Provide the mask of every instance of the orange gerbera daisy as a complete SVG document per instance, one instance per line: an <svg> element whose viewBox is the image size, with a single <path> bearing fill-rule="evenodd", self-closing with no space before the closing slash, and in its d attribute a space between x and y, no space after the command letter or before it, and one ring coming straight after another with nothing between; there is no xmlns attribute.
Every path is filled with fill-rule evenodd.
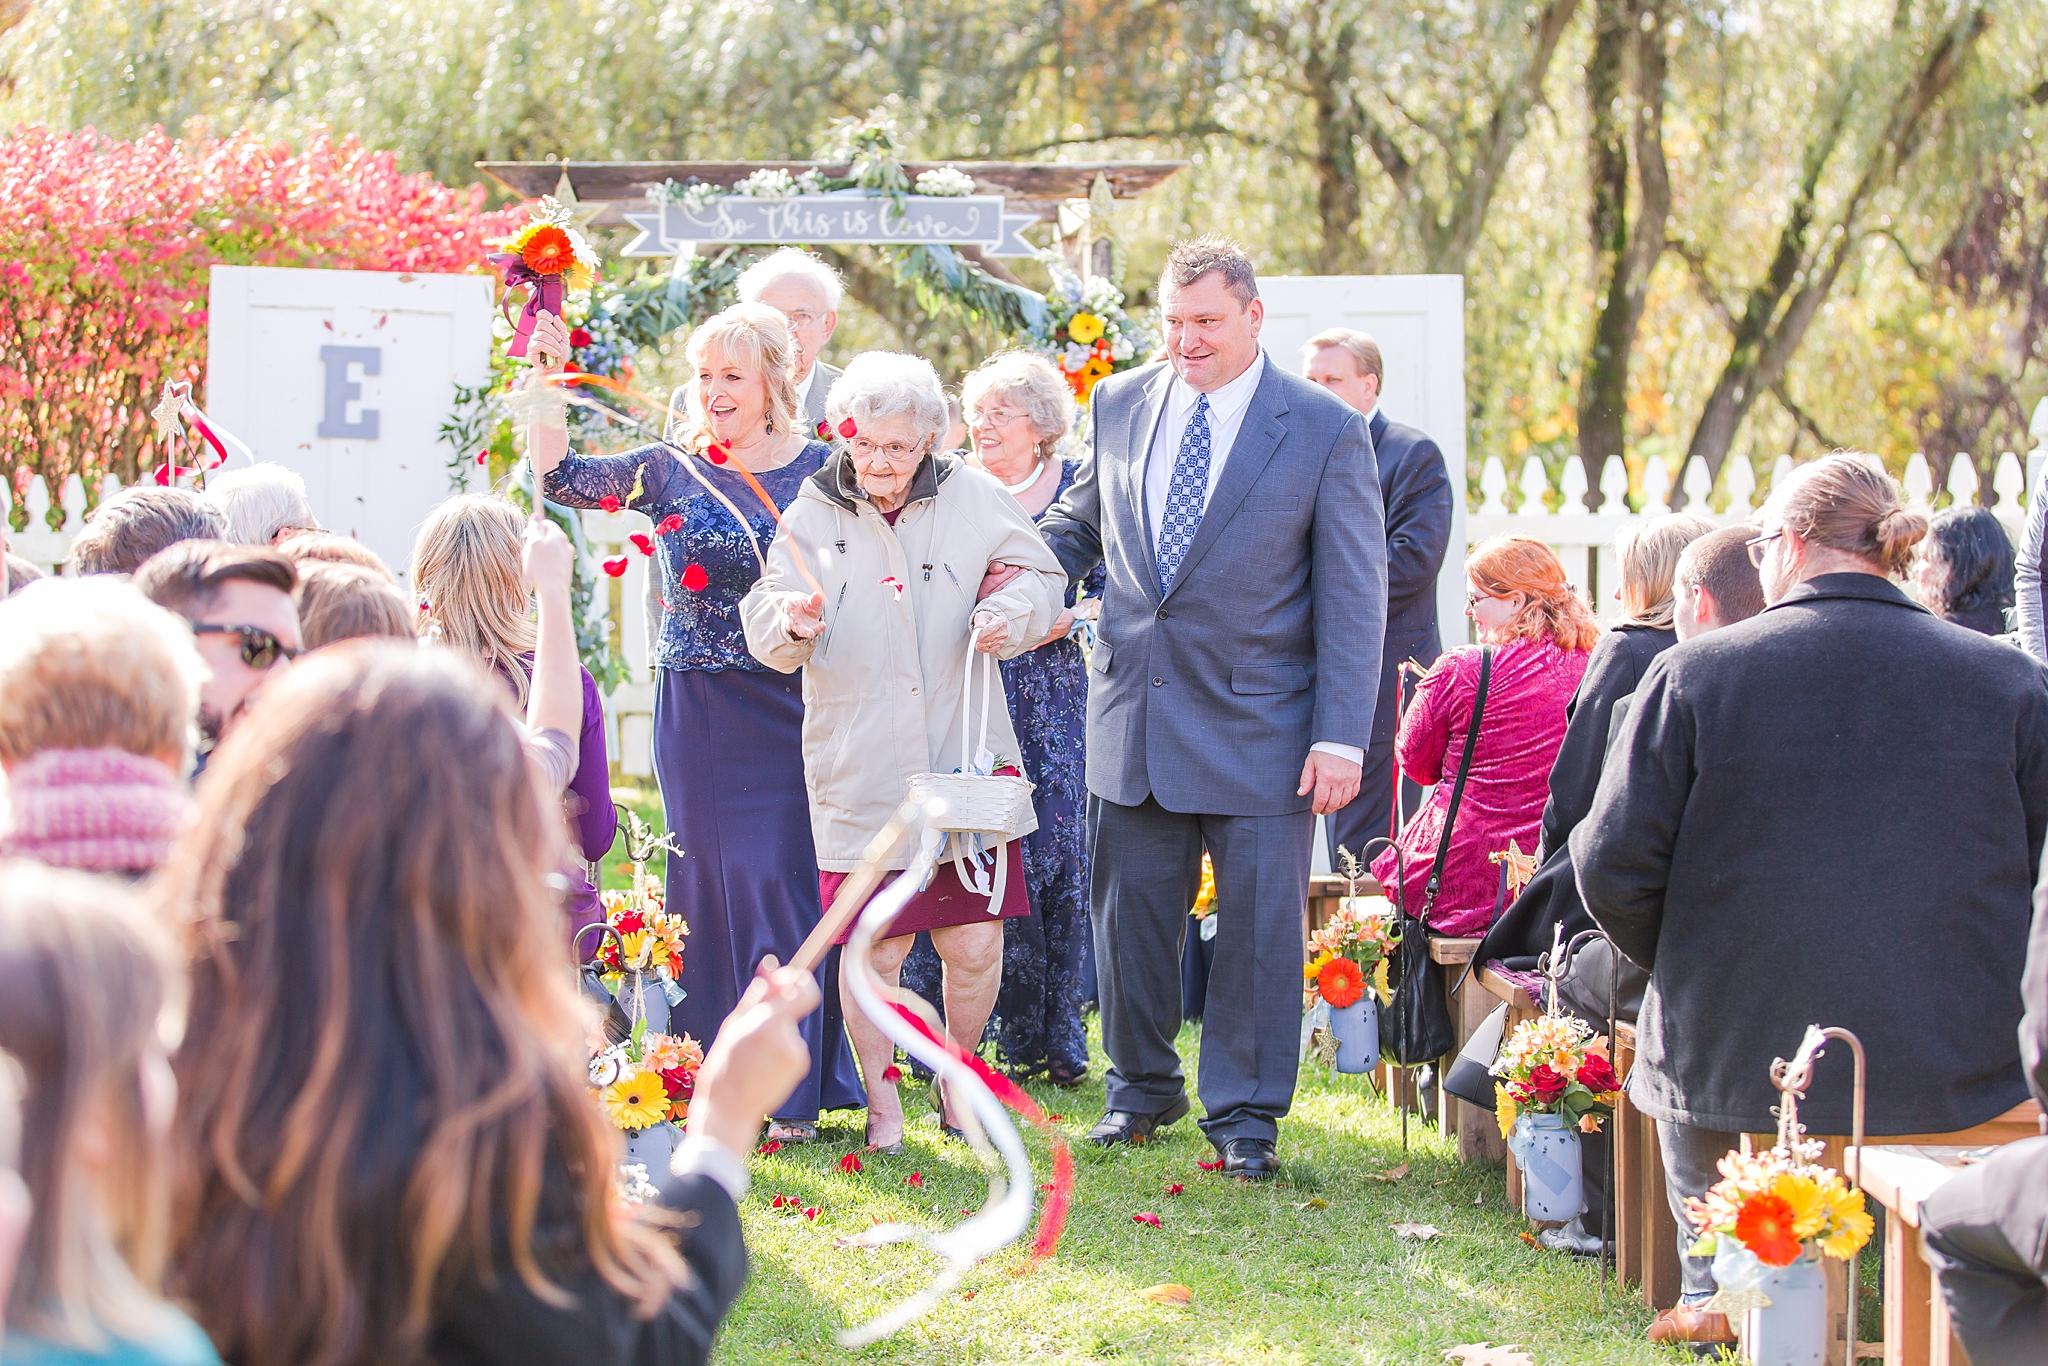
<svg viewBox="0 0 2048 1366"><path fill-rule="evenodd" d="M566 230L549 224L544 224L533 230L521 247L521 258L527 267L542 275L555 275L567 273L576 264L573 244Z"/></svg>
<svg viewBox="0 0 2048 1366"><path fill-rule="evenodd" d="M1365 989L1365 976L1358 964L1346 958L1336 957L1322 965L1317 974L1318 989L1324 1000L1335 1008L1349 1007L1360 999Z"/></svg>
<svg viewBox="0 0 2048 1366"><path fill-rule="evenodd" d="M1789 1265L1800 1256L1801 1244L1794 1231L1796 1216L1791 1203L1779 1195L1763 1193L1752 1196L1738 1211L1735 1226L1735 1237L1764 1264L1781 1267Z"/></svg>

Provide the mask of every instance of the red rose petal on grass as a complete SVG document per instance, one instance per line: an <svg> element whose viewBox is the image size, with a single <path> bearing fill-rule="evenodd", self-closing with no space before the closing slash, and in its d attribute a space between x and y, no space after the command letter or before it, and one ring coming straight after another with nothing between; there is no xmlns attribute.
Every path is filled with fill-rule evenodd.
<svg viewBox="0 0 2048 1366"><path fill-rule="evenodd" d="M1056 1113L1049 1115L1049 1121L1055 1123L1062 1122L1064 1118L1061 1114Z"/></svg>
<svg viewBox="0 0 2048 1366"><path fill-rule="evenodd" d="M730 456L729 447L715 442L706 449L706 456L713 464L722 465L728 463Z"/></svg>
<svg viewBox="0 0 2048 1366"><path fill-rule="evenodd" d="M654 552L652 543L649 537L643 533L634 533L629 536L629 541L645 556L652 556Z"/></svg>
<svg viewBox="0 0 2048 1366"><path fill-rule="evenodd" d="M781 1209L791 1202L790 1198L778 1192L773 1198L770 1206L775 1209Z"/></svg>
<svg viewBox="0 0 2048 1366"><path fill-rule="evenodd" d="M1146 1212L1139 1212L1131 1216L1133 1222L1155 1228L1159 1228L1162 1226L1160 1217L1156 1213Z"/></svg>
<svg viewBox="0 0 2048 1366"><path fill-rule="evenodd" d="M1204 1171L1222 1171L1224 1164L1221 1158L1213 1161L1198 1161L1198 1167Z"/></svg>
<svg viewBox="0 0 2048 1366"><path fill-rule="evenodd" d="M857 427L853 419L849 416L841 421L838 427L840 435L847 438L851 438L857 435Z"/></svg>
<svg viewBox="0 0 2048 1366"><path fill-rule="evenodd" d="M667 516L656 526L655 531L657 535L668 535L680 530L683 525L683 517L677 513L672 513Z"/></svg>
<svg viewBox="0 0 2048 1366"><path fill-rule="evenodd" d="M615 578L623 576L629 566L629 560L624 555L612 558L606 559L601 562L601 568L607 576Z"/></svg>
<svg viewBox="0 0 2048 1366"><path fill-rule="evenodd" d="M616 513L622 508L621 500L613 495L606 495L599 500L600 510L609 513Z"/></svg>
<svg viewBox="0 0 2048 1366"><path fill-rule="evenodd" d="M682 586L687 590L694 593L703 591L709 585L708 573L700 563L692 563L683 570L681 577Z"/></svg>
<svg viewBox="0 0 2048 1366"><path fill-rule="evenodd" d="M1051 1183L1047 1183L1038 1186L1037 1189L1041 1191L1050 1191L1054 1188Z"/></svg>
<svg viewBox="0 0 2048 1366"><path fill-rule="evenodd" d="M581 348L589 346L592 340L592 335L584 328L575 328L570 331L569 339L571 346Z"/></svg>
<svg viewBox="0 0 2048 1366"><path fill-rule="evenodd" d="M925 1183L923 1178L921 1172L913 1171L908 1177L904 1178L904 1184L910 1185L914 1187L922 1188Z"/></svg>
<svg viewBox="0 0 2048 1366"><path fill-rule="evenodd" d="M1178 1196L1184 1193L1185 1187L1179 1183L1174 1183L1167 1186L1164 1193L1168 1196Z"/></svg>
<svg viewBox="0 0 2048 1366"><path fill-rule="evenodd" d="M841 1172L858 1173L863 1170L863 1164L855 1153L849 1152L841 1157L838 1164Z"/></svg>
<svg viewBox="0 0 2048 1366"><path fill-rule="evenodd" d="M962 1293L962 1299L965 1301L970 1301L976 1298L978 1291L970 1290Z"/></svg>
<svg viewBox="0 0 2048 1366"><path fill-rule="evenodd" d="M882 1072L882 1080L887 1083L894 1084L900 1082L903 1076L901 1068L892 1063Z"/></svg>
<svg viewBox="0 0 2048 1366"><path fill-rule="evenodd" d="M769 1140L761 1145L757 1150L760 1154L771 1155L780 1151L782 1144L779 1140Z"/></svg>
<svg viewBox="0 0 2048 1366"><path fill-rule="evenodd" d="M801 1212L804 1219L808 1221L815 1222L818 1218L821 1212L819 1207L812 1206L803 1208Z"/></svg>

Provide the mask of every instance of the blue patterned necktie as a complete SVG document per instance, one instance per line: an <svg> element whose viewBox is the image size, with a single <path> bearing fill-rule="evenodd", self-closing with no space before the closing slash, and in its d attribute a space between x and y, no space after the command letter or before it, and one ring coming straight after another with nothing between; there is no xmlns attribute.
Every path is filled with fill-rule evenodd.
<svg viewBox="0 0 2048 1366"><path fill-rule="evenodd" d="M1157 562L1162 591L1172 588L1180 565L1191 545L1203 516L1209 481L1211 438L1207 415L1209 404L1207 396L1201 394L1184 431L1170 480L1157 547Z"/></svg>

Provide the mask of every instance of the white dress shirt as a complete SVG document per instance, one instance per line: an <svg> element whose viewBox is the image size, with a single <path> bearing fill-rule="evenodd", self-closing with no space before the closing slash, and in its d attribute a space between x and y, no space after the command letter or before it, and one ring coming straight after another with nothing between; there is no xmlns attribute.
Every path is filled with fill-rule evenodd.
<svg viewBox="0 0 2048 1366"><path fill-rule="evenodd" d="M808 396L818 377L818 367L815 360L803 380L795 385L795 411L801 421L808 409Z"/></svg>
<svg viewBox="0 0 2048 1366"><path fill-rule="evenodd" d="M1169 384L1165 402L1148 451L1144 480L1146 513L1155 547L1159 538L1176 458L1200 395L1176 374ZM1267 364L1264 350L1242 374L1209 394L1208 418L1211 455L1203 505L1205 513ZM1310 748L1362 765L1364 748L1332 742L1315 742Z"/></svg>

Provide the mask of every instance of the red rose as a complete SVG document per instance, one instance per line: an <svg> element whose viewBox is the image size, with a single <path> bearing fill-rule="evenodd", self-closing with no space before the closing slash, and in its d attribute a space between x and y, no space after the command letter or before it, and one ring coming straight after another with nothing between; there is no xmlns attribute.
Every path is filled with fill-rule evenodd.
<svg viewBox="0 0 2048 1366"><path fill-rule="evenodd" d="M581 348L589 346L592 340L591 334L585 329L579 327L571 330L569 339L572 347Z"/></svg>
<svg viewBox="0 0 2048 1366"><path fill-rule="evenodd" d="M831 436L831 429L828 422L821 419L817 424L816 428L817 434L821 440L829 440Z"/></svg>
<svg viewBox="0 0 2048 1366"><path fill-rule="evenodd" d="M655 528L656 534L661 535L671 534L681 529L683 525L683 519L680 514L671 513L662 520Z"/></svg>
<svg viewBox="0 0 2048 1366"><path fill-rule="evenodd" d="M1547 1105L1554 1103L1563 1095L1569 1084L1567 1079L1546 1064L1540 1064L1532 1070L1527 1083L1535 1103Z"/></svg>
<svg viewBox="0 0 2048 1366"><path fill-rule="evenodd" d="M1597 1094L1619 1090L1619 1080L1608 1059L1597 1056L1589 1056L1579 1069L1576 1080Z"/></svg>
<svg viewBox="0 0 2048 1366"><path fill-rule="evenodd" d="M640 932L646 928L645 921L643 914L637 910L622 913L614 924L620 935Z"/></svg>
<svg viewBox="0 0 2048 1366"><path fill-rule="evenodd" d="M671 1101L687 1103L693 1097L696 1068L677 1067L659 1073Z"/></svg>
<svg viewBox="0 0 2048 1366"><path fill-rule="evenodd" d="M681 576L681 583L686 590L694 593L704 591L709 582L708 573L700 563L692 563L685 568Z"/></svg>

